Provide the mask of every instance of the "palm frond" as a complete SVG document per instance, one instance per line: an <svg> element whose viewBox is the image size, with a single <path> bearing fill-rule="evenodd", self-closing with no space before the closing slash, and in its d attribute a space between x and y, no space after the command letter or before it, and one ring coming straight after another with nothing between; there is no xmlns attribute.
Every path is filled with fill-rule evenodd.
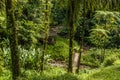
<svg viewBox="0 0 120 80"><path fill-rule="evenodd" d="M97 33L103 34L104 36L108 37L108 35L109 31L104 29L98 29L100 28L96 29L92 29L91 31L93 31Z"/></svg>

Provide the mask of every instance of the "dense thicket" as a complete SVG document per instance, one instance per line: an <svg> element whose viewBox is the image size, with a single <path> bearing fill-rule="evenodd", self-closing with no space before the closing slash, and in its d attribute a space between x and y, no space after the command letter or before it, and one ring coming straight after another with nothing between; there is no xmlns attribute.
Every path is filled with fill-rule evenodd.
<svg viewBox="0 0 120 80"><path fill-rule="evenodd" d="M0 80L9 80L13 78L15 80L20 75L20 79L28 79L32 80L47 79L51 79L49 80L55 79L59 80L64 79L81 79L85 80L89 79L83 77L90 76L90 79L93 79L94 73L97 74L94 76L102 75L98 73L102 73L100 68L104 68L104 71L111 69L115 70L114 74L119 73L118 69L120 62L120 48L119 50L120 44L120 5L120 0L0 0L0 72ZM65 71L57 68L58 73L54 75L52 71L57 66L59 66L66 69L67 68L69 72L73 72L74 68L80 76L76 75L74 76L66 74L64 75ZM74 54L78 53L78 59L74 62L76 56ZM41 70L44 74L40 75L37 71ZM90 72L93 75L89 76ZM110 66L110 68L106 68L106 67ZM21 74L20 74L20 69L21 67ZM30 71L34 69L36 71ZM75 66L73 65L77 62ZM103 77L99 79L104 79ZM10 72L11 69L12 75ZM48 75L50 72L50 76ZM33 74L30 73L33 72Z"/></svg>
<svg viewBox="0 0 120 80"><path fill-rule="evenodd" d="M18 30L19 34L18 33L19 44L22 45L27 45L32 44L30 45L37 44L38 44L39 38L43 36L40 34L44 27L42 23L43 19L43 4L42 6L43 1L42 0L39 0L35 1L28 1L30 2L24 1L20 1L15 5L19 5L15 7L15 13L17 21L17 26L19 26ZM91 22L94 17L94 15L96 16L95 12L93 11L97 10L101 10L103 6L105 10L113 11L117 11L120 9L117 6L119 6L119 2L116 6L115 3L117 2L117 0L115 1L112 0L111 2L112 6L109 4L108 6L107 0L105 2L107 3L102 4L102 0L101 1L101 5L99 6L93 5L98 3L97 2L97 1L93 3L89 1L85 4L89 6L86 7L86 20L85 36L84 40L86 44L91 44L90 40L88 38L90 34L90 30L95 27L93 27L95 22ZM63 1L57 0L59 1L53 0L52 2L51 17L51 25L55 25L64 24L66 20L67 17L64 16L67 16L68 6L68 2L64 0ZM0 32L1 38L0 37L1 42L5 43L7 43L8 40L7 39L8 35L6 31L5 23L4 6L4 1L1 1L2 4L1 5L2 12L0 14L0 24L1 24L0 28ZM79 11L79 19L77 23L77 30L75 35L75 39L79 41L80 36L82 28L81 30L81 28L83 19L82 15L83 9L83 1L81 1L81 6L78 11ZM61 32L61 34L68 33L68 27L65 25L64 29ZM111 41L113 42L117 43L115 41ZM1 46L3 46L2 43L1 44ZM91 4L92 6L88 5ZM99 15L98 13L97 15ZM92 7L94 8L91 8ZM118 17L119 19L119 16Z"/></svg>

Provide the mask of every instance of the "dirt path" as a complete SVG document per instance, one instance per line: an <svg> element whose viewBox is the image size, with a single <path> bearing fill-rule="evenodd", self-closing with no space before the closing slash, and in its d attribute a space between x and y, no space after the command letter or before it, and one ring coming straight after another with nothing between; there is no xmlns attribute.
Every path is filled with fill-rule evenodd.
<svg viewBox="0 0 120 80"><path fill-rule="evenodd" d="M52 60L48 63L50 63L50 66L54 67L67 68L68 64L67 62L63 61L58 61ZM93 69L97 67L94 67L81 63L79 68L81 69L85 69L85 68L89 69Z"/></svg>

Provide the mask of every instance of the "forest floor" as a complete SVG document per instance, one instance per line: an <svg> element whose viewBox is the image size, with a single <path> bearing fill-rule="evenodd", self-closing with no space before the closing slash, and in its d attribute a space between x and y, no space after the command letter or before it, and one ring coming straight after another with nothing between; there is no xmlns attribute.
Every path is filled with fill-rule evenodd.
<svg viewBox="0 0 120 80"><path fill-rule="evenodd" d="M49 62L50 66L55 67L63 68L67 69L68 63L64 61L60 61L52 60L50 61ZM83 69L97 69L97 67L88 65L86 64L81 63L79 68L80 70Z"/></svg>

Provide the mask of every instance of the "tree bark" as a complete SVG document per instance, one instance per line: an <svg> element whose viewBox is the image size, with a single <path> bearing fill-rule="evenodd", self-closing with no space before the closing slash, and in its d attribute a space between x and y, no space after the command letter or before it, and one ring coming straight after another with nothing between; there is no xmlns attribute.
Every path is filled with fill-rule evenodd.
<svg viewBox="0 0 120 80"><path fill-rule="evenodd" d="M80 62L81 62L80 59L81 61L81 56L83 52L84 39L84 32L85 24L86 12L86 0L84 0L83 5L83 18L82 31L82 35L81 33L82 36L80 40L80 42L79 55L78 64L76 72L77 74L79 72Z"/></svg>
<svg viewBox="0 0 120 80"><path fill-rule="evenodd" d="M75 17L75 9L74 11L75 7L75 2L76 1L72 0L70 2L70 21L69 25L70 27L69 40L69 59L68 72L72 72L72 62L73 60L72 61L73 51L73 43L74 35L74 31Z"/></svg>
<svg viewBox="0 0 120 80"><path fill-rule="evenodd" d="M15 21L13 8L13 4L12 0L6 0L6 19L7 17L6 21L7 19L7 24L6 24L9 35L10 45L11 54L12 66L12 79L14 80L18 80L19 74L20 76L20 71L19 58L18 43L17 32L17 28L15 24Z"/></svg>

